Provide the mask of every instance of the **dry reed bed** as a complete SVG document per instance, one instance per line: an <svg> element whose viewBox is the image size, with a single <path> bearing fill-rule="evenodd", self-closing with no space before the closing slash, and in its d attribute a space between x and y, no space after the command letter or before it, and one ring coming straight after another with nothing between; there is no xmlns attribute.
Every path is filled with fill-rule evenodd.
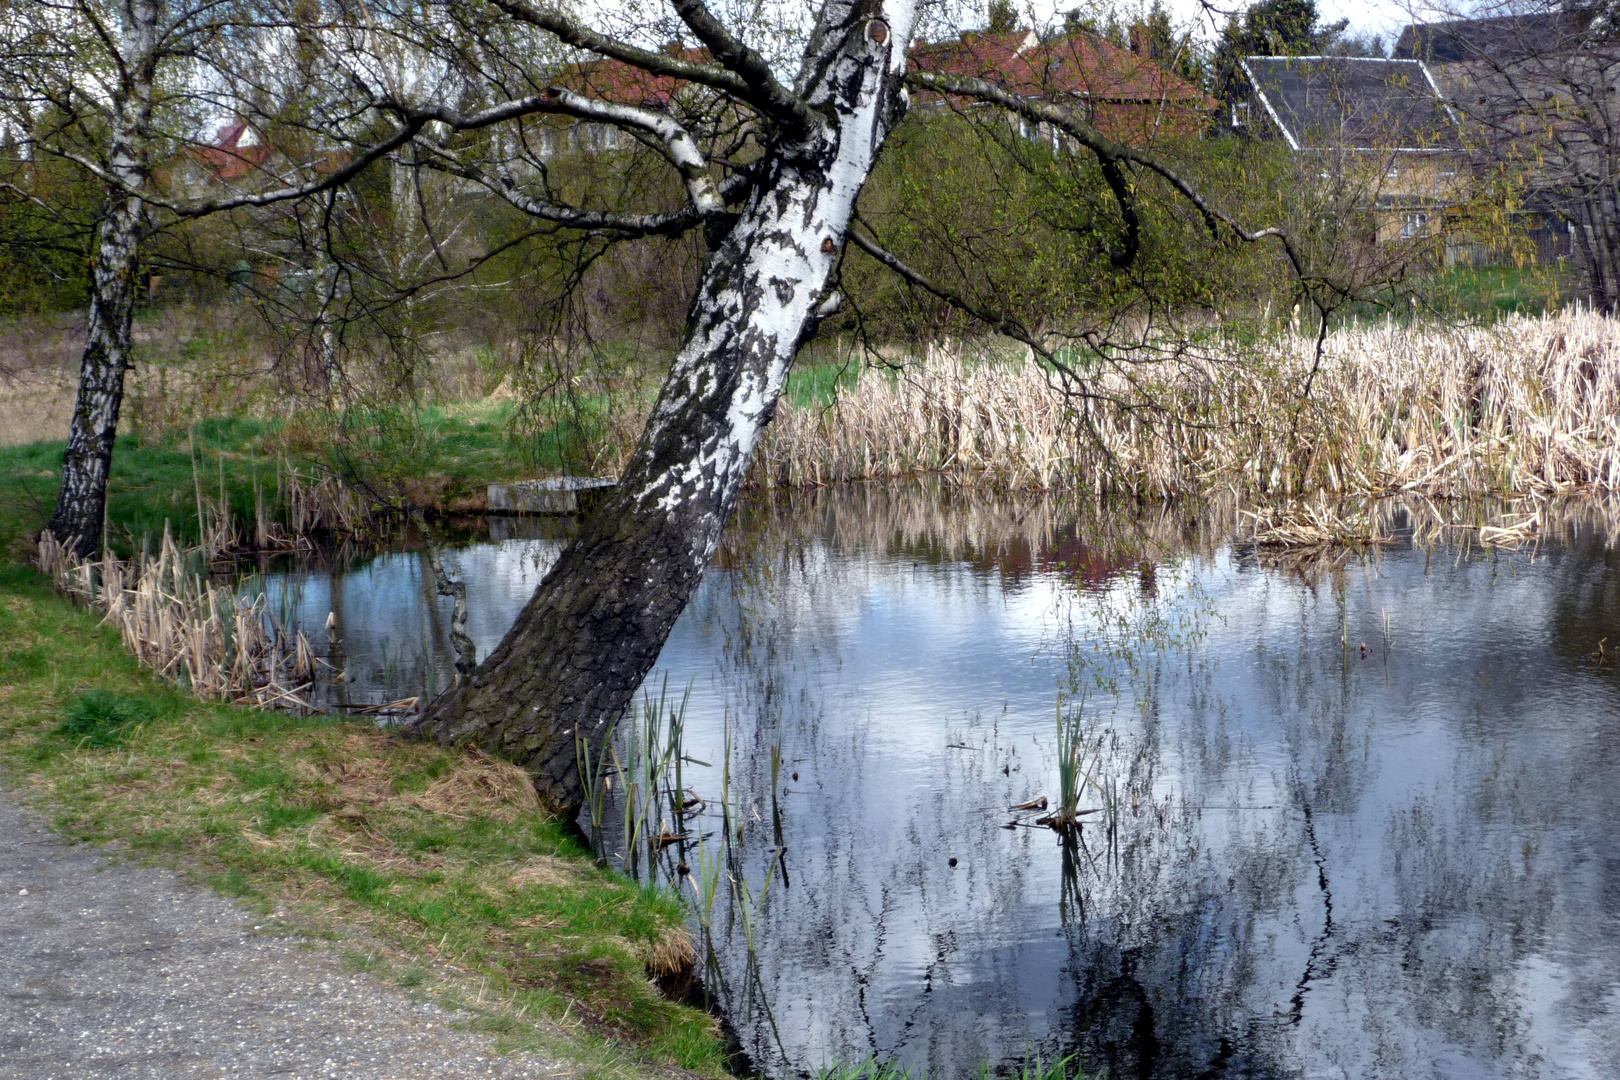
<svg viewBox="0 0 1620 1080"><path fill-rule="evenodd" d="M1346 328L1329 335L1316 376L1315 338L1295 334L1251 345L1227 341L1173 358L1098 367L1081 395L1035 364L966 358L957 350L936 348L898 373L866 371L827 408L784 407L761 449L757 477L766 484L798 487L937 472L963 484L1042 490L1069 487L1161 498L1226 490L1274 495L1415 493L1437 498L1548 495L1579 490L1620 491L1620 322L1588 312L1569 309L1552 317L1513 317L1487 328L1403 327L1390 322Z"/></svg>
<svg viewBox="0 0 1620 1080"><path fill-rule="evenodd" d="M770 492L746 504L722 541L722 559L740 562L761 551L779 551L790 559L804 536L826 537L840 550L930 550L952 560L993 560L1050 551L1079 536L1087 549L1107 558L1157 562L1187 552L1211 555L1237 531L1240 522L1235 500L1228 494L1195 503L1161 503L1118 506L1106 501L1036 491L965 489L946 484L923 481L901 484L848 484L792 493Z"/></svg>
<svg viewBox="0 0 1620 1080"><path fill-rule="evenodd" d="M288 634L270 614L264 594L243 600L230 589L217 586L196 570L166 530L156 556L144 552L127 562L110 555L86 562L73 558L46 532L39 540L38 561L63 594L104 613L106 622L118 627L125 644L143 665L184 685L199 696L267 707L312 711L312 706L299 695L308 689L319 661L303 632Z"/></svg>

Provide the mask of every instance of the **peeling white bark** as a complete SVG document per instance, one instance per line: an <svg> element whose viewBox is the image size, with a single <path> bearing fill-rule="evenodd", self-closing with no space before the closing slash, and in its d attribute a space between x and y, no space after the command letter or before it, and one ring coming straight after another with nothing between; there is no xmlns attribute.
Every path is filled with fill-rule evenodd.
<svg viewBox="0 0 1620 1080"><path fill-rule="evenodd" d="M107 206L97 229L97 248L92 273L90 310L78 392L63 464L62 485L48 530L64 545L84 558L94 553L101 541L105 510L106 489L126 373L130 365L131 328L136 295L135 276L142 215L142 200L129 192L140 190L146 180L146 132L152 115L154 60L160 16L158 0L133 0L124 8L119 40L119 81L111 100L107 168L114 182L108 185Z"/></svg>
<svg viewBox="0 0 1620 1080"><path fill-rule="evenodd" d="M813 107L833 106L835 119L811 137L812 146L782 162L773 181L762 185L712 262L723 273L707 275L694 304L689 336L677 357L642 444L647 477L638 497L666 514L694 501L728 508L760 435L773 414L793 358L820 308L829 300L828 278L842 248L854 205L887 131L885 115L892 112L915 18L915 3L902 0L884 5L886 20L874 18L847 39L833 61L801 93ZM662 433L686 422L690 402L729 382L723 420L687 458L660 467L657 457ZM705 564L718 540L717 527L709 543L692 555Z"/></svg>
<svg viewBox="0 0 1620 1080"><path fill-rule="evenodd" d="M737 498L752 452L775 410L794 356L832 299L829 278L844 243L857 196L885 136L903 111L905 55L915 20L917 0L826 3L793 92L799 107L780 111L809 116L810 122L779 127L736 222L710 253L688 316L686 335L621 483L583 524L579 538L565 550L501 644L462 684L432 707L417 729L448 743L466 739L528 767L543 797L564 810L580 805L578 754L591 752L641 684L712 557ZM755 88L763 100L782 95L774 83Z"/></svg>

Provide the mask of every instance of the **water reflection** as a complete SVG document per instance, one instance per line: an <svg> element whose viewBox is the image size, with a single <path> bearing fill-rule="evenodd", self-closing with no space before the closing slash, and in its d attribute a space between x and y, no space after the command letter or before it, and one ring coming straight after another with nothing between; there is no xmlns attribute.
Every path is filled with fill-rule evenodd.
<svg viewBox="0 0 1620 1080"><path fill-rule="evenodd" d="M565 544L569 524L557 519L493 519L476 529L464 529L431 546L420 537L404 536L400 549L383 554L338 551L314 560L271 559L244 576L243 590L264 589L271 612L289 626L303 628L329 665L313 689L314 703L327 709L375 706L413 697L426 701L453 684L459 660L455 589L440 592L440 575L433 564L438 551L445 581L465 588L465 633L478 659L487 655L498 643Z"/></svg>
<svg viewBox="0 0 1620 1080"><path fill-rule="evenodd" d="M754 913L721 896L713 932L730 1015L755 1062L779 1075L873 1054L951 1075L1031 1055L1076 1052L1124 1077L1606 1077L1620 1072L1620 708L1611 652L1620 652L1620 559L1592 527L1536 551L1410 550L1285 565L1221 541L1225 523L1162 512L1128 515L1017 500L964 502L938 492L865 489L750 505L661 657L654 685L691 686L686 752L718 764L731 726L733 799L743 831L728 869L765 900ZM311 569L273 579L301 625L318 629L333 611L352 680L340 693L380 701L447 685L453 674L448 607L421 555L402 551L335 575ZM1087 767L1119 814L1069 837L1010 824L1008 807L1057 790L1055 707L1059 694L1083 704L1106 750ZM467 583L470 632L482 656L501 637L561 541L515 538L446 548L445 568ZM718 858L720 770L689 766L683 780L708 801L692 824ZM668 866L700 864L695 841L670 849Z"/></svg>

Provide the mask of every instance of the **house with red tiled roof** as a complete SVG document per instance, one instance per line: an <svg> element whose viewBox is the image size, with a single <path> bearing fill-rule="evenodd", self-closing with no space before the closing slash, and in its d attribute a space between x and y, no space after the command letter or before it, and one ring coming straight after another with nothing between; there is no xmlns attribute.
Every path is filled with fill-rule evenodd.
<svg viewBox="0 0 1620 1080"><path fill-rule="evenodd" d="M1120 47L1086 33L1073 33L1043 40L1031 29L1019 29L1004 33L968 32L944 41L917 43L909 53L916 68L986 79L1021 95L1076 104L1102 133L1141 146L1167 136L1197 135L1218 103L1206 93L1143 54ZM688 87L681 80L651 73L616 60L604 59L571 65L558 79L559 84L602 99L668 110ZM627 136L609 125L571 122L547 127L542 158L571 150L602 151L629 145ZM913 105L924 109L966 104L924 92L913 95ZM665 50L689 62L704 63L711 59L707 50L676 45ZM1033 138L1051 140L1052 132L1024 124L1024 133Z"/></svg>
<svg viewBox="0 0 1620 1080"><path fill-rule="evenodd" d="M239 118L221 125L210 140L189 146L177 161L168 166L169 174L187 190L197 195L213 184L240 182L265 167L271 156L271 149L249 122Z"/></svg>
<svg viewBox="0 0 1620 1080"><path fill-rule="evenodd" d="M221 126L210 145L193 147L188 151L191 158L206 168L214 179L225 181L241 180L262 167L269 157L269 148L246 120L238 119Z"/></svg>
<svg viewBox="0 0 1620 1080"><path fill-rule="evenodd" d="M1063 102L1079 107L1098 130L1113 138L1140 146L1170 135L1194 135L1202 131L1216 103L1212 97L1144 54L1120 47L1085 32L1072 33L1042 40L1031 30L1021 29L999 34L968 32L953 40L917 44L911 53L916 68L987 80L1026 97ZM968 104L922 93L913 100L921 108ZM1026 127L1025 134L1050 139L1051 133Z"/></svg>

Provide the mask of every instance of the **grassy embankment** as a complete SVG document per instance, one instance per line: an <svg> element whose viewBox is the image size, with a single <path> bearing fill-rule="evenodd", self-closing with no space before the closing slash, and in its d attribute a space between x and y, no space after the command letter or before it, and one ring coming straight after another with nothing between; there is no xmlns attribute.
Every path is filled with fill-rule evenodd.
<svg viewBox="0 0 1620 1080"><path fill-rule="evenodd" d="M161 535L166 519L181 540L195 542L198 532L196 498L199 485L205 501L216 505L222 488L233 518L250 528L256 518L256 492L263 492L268 513L284 520L286 505L277 506L278 477L285 488L295 468L307 487L339 465L331 443L318 442L316 432L286 421L219 417L187 429L122 436L117 444L109 488L109 532L116 549L138 547L142 535ZM375 495L390 504L448 510L482 508L484 484L545 471L548 463L516 452L511 444L504 402L426 407L413 419L409 437L378 438L362 450L352 444L339 448L350 459L362 454L386 463L387 473L365 472ZM0 448L0 531L0 539L10 541L19 533L41 527L54 503L65 442L54 441Z"/></svg>
<svg viewBox="0 0 1620 1080"><path fill-rule="evenodd" d="M391 737L365 721L280 714L196 699L139 668L111 630L55 593L43 575L25 565L30 537L45 520L56 494L62 442L0 449L0 759L9 780L74 840L124 842L135 856L174 866L270 914L298 933L335 936L360 965L465 1009L469 1025L494 1032L505 1047L534 1047L576 1063L584 1074L623 1076L682 1070L717 1076L725 1067L725 1051L712 1016L664 997L648 976L676 972L692 958L681 900L598 869L567 828L537 807L522 775L508 766ZM289 423L238 419L120 440L110 487L109 523L120 548L135 548L170 522L178 534L196 536L196 491L215 501L222 484L235 517L251 525L257 487L274 490L276 467L314 466L314 454L297 457L302 435ZM423 501L442 509L477 494L485 483L535 468L512 450L504 403L424 409L411 427L424 436L389 448L396 471L422 480Z"/></svg>
<svg viewBox="0 0 1620 1080"><path fill-rule="evenodd" d="M40 573L8 563L0 569L0 752L7 778L74 840L124 842L135 856L175 866L279 919L290 931L338 937L358 965L467 1009L468 1024L495 1033L507 1047L532 1046L577 1062L583 1072L605 1076L640 1075L676 1067L714 1076L724 1069L723 1047L710 1016L666 999L648 979L649 972L675 972L691 955L678 897L645 889L598 868L560 823L537 808L527 782L510 766L393 737L362 721L288 715L199 701L139 669L110 630L54 593Z"/></svg>
<svg viewBox="0 0 1620 1080"><path fill-rule="evenodd" d="M391 737L366 721L295 716L200 700L140 669L110 629L57 594L25 560L56 496L62 441L0 448L0 759L10 780L71 839L124 842L135 856L175 866L308 934L338 936L358 965L467 1009L470 1025L496 1033L505 1047L538 1047L603 1077L682 1069L713 1076L725 1069L725 1051L711 1016L663 997L648 975L679 975L692 958L681 900L597 868L569 830L538 808L519 772L501 764ZM275 515L276 472L299 468L308 478L337 464L315 428L282 420L226 418L119 440L110 485L108 518L115 549L134 550L169 525L182 539L196 539L198 486L205 504L223 499L243 528L251 527L261 493ZM410 479L382 495L433 510L477 509L484 483L559 467L513 445L508 402L425 407L371 442L350 439L342 450L386 463L388 479ZM829 398L839 371L813 368L794 382L793 397L804 402Z"/></svg>
<svg viewBox="0 0 1620 1080"><path fill-rule="evenodd" d="M139 548L142 536L161 536L166 520L182 544L198 539L197 494L212 508L223 499L239 528L252 530L261 493L267 516L286 525L288 478L295 468L306 488L321 476L339 476L363 504L400 510L412 508L441 513L482 512L488 483L590 469L577 463L581 450L609 461L622 457L626 433L603 421L604 402L586 402L588 432L565 420L526 440L515 432L511 400L473 400L345 418L262 419L236 416L211 418L186 428L120 434L109 484L108 528L113 548L125 554ZM55 501L64 442L54 440L0 448L0 550L22 559L17 538L42 528ZM853 381L854 367L809 365L790 376L787 399L799 407L830 404L836 389Z"/></svg>

